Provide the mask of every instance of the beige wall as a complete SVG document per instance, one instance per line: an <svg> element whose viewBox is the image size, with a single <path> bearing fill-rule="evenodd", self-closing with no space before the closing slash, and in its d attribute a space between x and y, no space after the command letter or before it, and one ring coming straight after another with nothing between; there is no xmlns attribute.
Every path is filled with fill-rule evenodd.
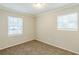
<svg viewBox="0 0 79 59"><path fill-rule="evenodd" d="M14 13L0 10L0 49L2 49L12 46L26 42L31 40L35 39L35 20L33 16L29 15L27 15L16 13L12 12ZM15 37L8 37L8 22L7 24L8 21L7 16L13 16L22 17L24 21L24 33L21 35L19 35Z"/></svg>
<svg viewBox="0 0 79 59"><path fill-rule="evenodd" d="M67 8L62 8L61 10L61 8L55 11L52 11L38 15L37 18L37 25L36 23L37 27L36 25L37 33L37 39L46 43L57 46L58 47L63 48L70 51L74 52L79 53L79 31L74 32L76 31L73 32L71 31L57 30L57 16L61 15L66 14L77 12L79 13L79 4L78 6L74 6Z"/></svg>

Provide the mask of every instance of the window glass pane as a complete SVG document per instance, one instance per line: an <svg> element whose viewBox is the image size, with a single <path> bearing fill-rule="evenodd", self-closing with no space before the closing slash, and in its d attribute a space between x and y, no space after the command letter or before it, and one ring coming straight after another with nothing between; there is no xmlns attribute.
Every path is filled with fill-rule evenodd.
<svg viewBox="0 0 79 59"><path fill-rule="evenodd" d="M77 22L78 18L78 14L77 13L73 13L73 14L64 15L60 16L58 16L57 21L57 28L60 30L68 30L71 31L69 30L74 31L78 30L78 26Z"/></svg>
<svg viewBox="0 0 79 59"><path fill-rule="evenodd" d="M23 19L21 18L9 16L8 19L8 33L9 35L22 34L23 30Z"/></svg>

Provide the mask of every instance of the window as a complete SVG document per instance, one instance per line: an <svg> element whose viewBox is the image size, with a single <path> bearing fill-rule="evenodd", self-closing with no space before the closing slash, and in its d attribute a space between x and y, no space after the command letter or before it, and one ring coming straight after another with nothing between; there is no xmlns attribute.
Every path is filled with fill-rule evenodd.
<svg viewBox="0 0 79 59"><path fill-rule="evenodd" d="M16 35L24 33L23 32L23 19L22 18L9 16L8 19L8 35L12 35L12 36Z"/></svg>
<svg viewBox="0 0 79 59"><path fill-rule="evenodd" d="M73 31L77 31L78 29L78 22L77 24L78 20L78 14L77 13L73 13L71 14L59 16L57 18L57 29L60 30L64 30Z"/></svg>

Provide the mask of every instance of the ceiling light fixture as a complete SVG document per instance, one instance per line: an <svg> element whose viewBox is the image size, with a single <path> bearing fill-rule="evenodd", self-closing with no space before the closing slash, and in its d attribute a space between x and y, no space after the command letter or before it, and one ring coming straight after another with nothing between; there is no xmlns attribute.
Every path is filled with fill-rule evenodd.
<svg viewBox="0 0 79 59"><path fill-rule="evenodd" d="M45 7L46 4L44 3L34 3L33 6L37 8L41 8Z"/></svg>

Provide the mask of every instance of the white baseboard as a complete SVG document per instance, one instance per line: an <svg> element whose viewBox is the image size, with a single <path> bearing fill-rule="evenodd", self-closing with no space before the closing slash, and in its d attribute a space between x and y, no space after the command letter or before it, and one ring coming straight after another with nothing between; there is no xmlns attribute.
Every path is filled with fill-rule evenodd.
<svg viewBox="0 0 79 59"><path fill-rule="evenodd" d="M45 40L35 39L41 42L45 43L49 45L57 47L61 49L66 50L79 55L79 53L66 48L61 47L54 44L52 44L49 42L43 41Z"/></svg>
<svg viewBox="0 0 79 59"><path fill-rule="evenodd" d="M30 39L29 39L25 41L19 42L16 43L18 44L14 44L7 46L5 46L1 48L0 49L1 50L14 46L21 44L34 40L34 38Z"/></svg>

